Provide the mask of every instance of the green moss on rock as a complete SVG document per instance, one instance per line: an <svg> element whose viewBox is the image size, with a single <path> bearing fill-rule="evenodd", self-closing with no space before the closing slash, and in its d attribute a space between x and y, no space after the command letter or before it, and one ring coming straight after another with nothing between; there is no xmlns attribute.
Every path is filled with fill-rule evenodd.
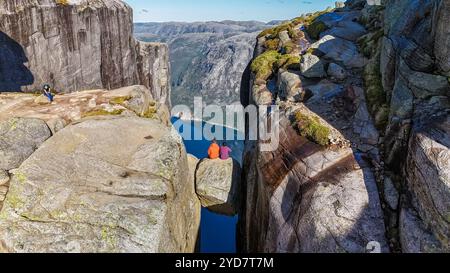
<svg viewBox="0 0 450 273"><path fill-rule="evenodd" d="M290 69L298 70L300 65L301 57L297 55L285 54L280 57L276 63L277 68Z"/></svg>
<svg viewBox="0 0 450 273"><path fill-rule="evenodd" d="M157 114L157 110L155 106L155 105L153 106L149 106L147 110L141 115L141 117L146 118L152 119L156 118Z"/></svg>
<svg viewBox="0 0 450 273"><path fill-rule="evenodd" d="M388 122L389 112L389 108L386 96L382 83L380 68L379 53L366 66L364 70L364 77L365 93L368 107L369 111L374 118L375 124L378 129L383 131L386 127Z"/></svg>
<svg viewBox="0 0 450 273"><path fill-rule="evenodd" d="M297 46L294 42L290 41L286 43L285 43L283 47L283 51L285 54L289 54L293 53L295 49Z"/></svg>
<svg viewBox="0 0 450 273"><path fill-rule="evenodd" d="M281 56L281 55L278 51L272 50L270 50L265 52L253 60L251 67L252 72L255 73L257 79L267 80L272 74L274 65L278 60Z"/></svg>
<svg viewBox="0 0 450 273"><path fill-rule="evenodd" d="M111 111L110 112L103 109L97 109L99 110L95 110L87 112L82 115L83 118L88 117L96 116L109 115L119 115L123 113L124 109L118 109Z"/></svg>
<svg viewBox="0 0 450 273"><path fill-rule="evenodd" d="M123 104L132 98L132 96L124 96L120 97L117 97L113 98L108 102L111 104L117 105L121 105Z"/></svg>
<svg viewBox="0 0 450 273"><path fill-rule="evenodd" d="M316 20L306 27L306 31L311 38L317 40L320 38L320 34L325 31L329 29L327 25L323 22L318 20Z"/></svg>
<svg viewBox="0 0 450 273"><path fill-rule="evenodd" d="M329 128L321 124L319 118L306 115L298 111L295 115L295 125L300 134L310 140L322 146L327 146L329 143L329 137L331 132Z"/></svg>
<svg viewBox="0 0 450 273"><path fill-rule="evenodd" d="M276 39L270 39L266 41L264 45L266 49L271 50L278 50L280 41L278 38L274 38Z"/></svg>

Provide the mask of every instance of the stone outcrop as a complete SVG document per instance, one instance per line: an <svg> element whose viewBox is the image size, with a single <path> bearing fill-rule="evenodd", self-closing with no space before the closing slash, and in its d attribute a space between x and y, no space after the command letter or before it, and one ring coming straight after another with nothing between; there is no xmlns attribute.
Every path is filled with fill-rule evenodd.
<svg viewBox="0 0 450 273"><path fill-rule="evenodd" d="M12 252L192 252L195 247L198 229L200 207L194 188L187 177L188 169L186 153L181 139L173 129L155 120L133 117L103 116L82 121L66 127L45 143L13 173L8 194L1 212L0 231L1 251Z"/></svg>
<svg viewBox="0 0 450 273"><path fill-rule="evenodd" d="M52 0L27 0L23 1L8 0L0 2L0 41L1 45L0 56L0 91L39 91L44 83L49 83L56 91L64 93L97 88L112 89L138 84L145 85L151 92L158 102L170 105L169 58L167 45L141 43L134 40L133 36L132 9L121 0L85 0L69 1L65 4Z"/></svg>
<svg viewBox="0 0 450 273"><path fill-rule="evenodd" d="M207 208L212 211L220 214L232 216L237 214L239 212L241 169L238 162L230 158L227 160L216 160L204 159L199 163L195 174L196 180L196 190L203 207Z"/></svg>
<svg viewBox="0 0 450 273"><path fill-rule="evenodd" d="M299 74L298 74L283 70L280 70L278 76L278 82L277 82L279 93L280 98L291 101L301 101L304 96L304 92L301 78Z"/></svg>
<svg viewBox="0 0 450 273"><path fill-rule="evenodd" d="M241 234L245 239L244 251L255 252L326 252L365 252L367 244L371 241L378 241L383 252L388 251L384 233L384 224L374 176L367 164L357 162L350 148L325 149L299 135L292 127L289 120L283 119L281 123L280 147L274 152L258 152L257 148L246 155L245 176L247 193L245 201L246 207L241 224Z"/></svg>
<svg viewBox="0 0 450 273"><path fill-rule="evenodd" d="M450 251L450 168L450 116L445 119L437 121L419 130L413 130L409 146L409 151L406 166L406 180L408 188L412 194L412 202L413 206L417 211L425 226L429 228L440 243L435 248ZM408 244L412 243L406 238L403 240ZM407 229L402 231L406 233L410 231Z"/></svg>
<svg viewBox="0 0 450 273"><path fill-rule="evenodd" d="M144 86L131 86L113 90L93 90L56 95L53 102L38 103L34 94L12 93L0 95L0 119L3 145L0 150L2 154L2 168L0 178L0 252L193 252L196 244L200 217L200 203L195 192L194 179L186 175L189 171L187 158L181 138L169 125L170 115L166 105L155 101L151 92Z"/></svg>
<svg viewBox="0 0 450 273"><path fill-rule="evenodd" d="M167 106L156 101L149 90L144 86L131 86L112 90L104 90L104 89L75 92L62 95L56 95L52 104L48 100L41 103L36 101L36 96L31 94L15 93L6 93L0 94L0 120L3 121L16 117L31 118L39 119L45 121L50 130L54 133L66 125L85 117L103 114L120 115L136 115L160 120L163 124L169 124L170 120L170 114Z"/></svg>
<svg viewBox="0 0 450 273"><path fill-rule="evenodd" d="M405 252L448 252L448 190L448 123L450 86L448 78L448 29L442 26L448 23L448 12L442 11L450 4L445 0L416 1L412 0L368 1L348 1L337 9L303 16L284 23L281 29L287 28L291 41L297 41L297 37L305 37L308 41L303 51L286 52L286 48L264 55L268 63L274 55L278 61L263 70L254 69L250 86L269 87L272 80L280 81L280 74L286 72L298 76L304 95L298 100L287 99L280 85L268 92L261 92L264 88L249 89L249 103L257 103L262 94L272 94L272 104L277 104L282 110L281 146L273 152L263 152L258 149L261 143L247 142L244 165L245 199L239 233L245 242L243 251L298 252L352 252L365 251L362 241L352 236L351 225L356 230L362 230L380 244L382 251ZM354 223L345 223L340 220L339 205L335 206L335 215L327 212L327 202L331 199L354 211L360 210L360 217L347 217ZM275 28L262 33L255 48L258 57L267 51L264 45L277 38L281 40L286 33L277 33ZM305 75L307 63L311 62L311 56L322 61L328 77L322 79ZM348 177L352 177L352 187L359 189L359 193L370 198L355 195L351 198L353 191L345 186ZM283 67L282 60L291 59L300 56L300 65ZM332 223L336 223L341 230L350 229L341 236ZM342 133L339 138L329 135L334 129ZM257 72L264 76L264 81L255 78ZM327 160L308 161L316 156ZM360 220L366 228L371 225L369 229L359 228ZM317 180L314 172L323 173ZM328 154L344 153L343 157ZM294 86L294 80L289 80L290 86ZM340 171L335 173L333 165Z"/></svg>
<svg viewBox="0 0 450 273"><path fill-rule="evenodd" d="M12 118L0 123L0 170L8 171L19 167L22 162L26 159L45 141L50 138L52 134L48 126L43 120L31 118Z"/></svg>
<svg viewBox="0 0 450 273"><path fill-rule="evenodd" d="M316 49L325 54L324 58L328 58L335 62L341 63L346 67L351 68L358 67L362 67L366 65L366 61L363 56L359 52L357 46L352 42L347 40L330 35L326 35L318 41L310 46Z"/></svg>
<svg viewBox="0 0 450 273"><path fill-rule="evenodd" d="M403 252L448 252L448 239L449 235L447 215L449 211L446 194L449 190L447 170L449 166L447 158L449 145L445 136L448 132L448 124L450 85L448 79L448 43L450 35L448 29L442 26L449 23L448 13L442 9L448 7L450 2L445 0L441 1L429 0L425 1L400 0L385 2L385 9L380 13L370 11L366 14L382 23L376 28L372 22L365 25L373 32L371 38L360 41L371 57L370 65L366 67L366 77L368 108L376 120L383 119L382 126L378 126L383 137L380 146L383 150L385 167L384 198L389 209L385 211L389 220L387 225L394 235L398 233L399 247ZM397 201L399 193L401 202Z"/></svg>

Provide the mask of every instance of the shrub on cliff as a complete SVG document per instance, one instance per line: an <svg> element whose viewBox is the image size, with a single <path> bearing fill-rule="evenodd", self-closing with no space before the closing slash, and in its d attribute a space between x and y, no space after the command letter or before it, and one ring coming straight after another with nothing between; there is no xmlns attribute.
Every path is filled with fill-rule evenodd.
<svg viewBox="0 0 450 273"><path fill-rule="evenodd" d="M300 65L301 57L297 55L295 55L285 54L280 57L276 63L276 67L278 68L289 69L293 69L298 70Z"/></svg>
<svg viewBox="0 0 450 273"><path fill-rule="evenodd" d="M303 113L299 111L299 112L295 113L295 125L300 134L305 137L311 141L316 143L322 146L327 146L329 143L329 137L331 132L329 128L321 124L319 118L310 116Z"/></svg>
<svg viewBox="0 0 450 273"><path fill-rule="evenodd" d="M266 49L271 50L278 50L280 41L278 38L274 38L276 39L270 39L266 41L264 46L265 46Z"/></svg>
<svg viewBox="0 0 450 273"><path fill-rule="evenodd" d="M328 29L328 26L324 23L322 21L316 20L306 27L306 31L311 38L317 40L320 38L320 34Z"/></svg>
<svg viewBox="0 0 450 273"><path fill-rule="evenodd" d="M281 55L278 51L274 50L270 50L265 52L253 60L252 64L251 65L251 71L255 74L257 79L261 79L266 80L272 75L273 71L274 64L276 63L281 56Z"/></svg>

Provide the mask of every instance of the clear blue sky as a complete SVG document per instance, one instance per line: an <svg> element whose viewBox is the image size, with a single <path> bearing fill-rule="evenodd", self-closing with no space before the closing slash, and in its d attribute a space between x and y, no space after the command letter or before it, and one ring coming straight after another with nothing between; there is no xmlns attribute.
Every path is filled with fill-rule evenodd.
<svg viewBox="0 0 450 273"><path fill-rule="evenodd" d="M301 14L324 9L329 6L334 6L335 0L238 0L124 0L134 8L134 22L141 22L186 21L184 22L201 21L242 20L251 20L266 21L291 19Z"/></svg>

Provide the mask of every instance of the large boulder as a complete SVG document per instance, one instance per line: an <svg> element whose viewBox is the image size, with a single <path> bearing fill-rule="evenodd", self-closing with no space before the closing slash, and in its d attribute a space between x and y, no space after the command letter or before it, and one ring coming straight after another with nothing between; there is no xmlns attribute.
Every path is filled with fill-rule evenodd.
<svg viewBox="0 0 450 273"><path fill-rule="evenodd" d="M450 95L450 84L447 78L443 76L425 73L412 70L403 59L400 59L399 66L399 72L402 77L407 81L407 84L413 93L415 97L421 99L425 99L434 96Z"/></svg>
<svg viewBox="0 0 450 273"><path fill-rule="evenodd" d="M291 101L301 101L304 96L304 92L301 78L298 74L294 73L281 69L280 68L278 75L278 82L277 82L279 93L279 97L284 100Z"/></svg>
<svg viewBox="0 0 450 273"><path fill-rule="evenodd" d="M333 63L330 63L327 70L327 74L332 78L340 81L344 80L347 78L347 74L346 70L337 64Z"/></svg>
<svg viewBox="0 0 450 273"><path fill-rule="evenodd" d="M319 83L308 86L305 87L305 90L309 91L312 96L307 102L311 102L317 100L328 100L332 98L341 93L344 89L344 87L340 84L336 84L325 79L319 82Z"/></svg>
<svg viewBox="0 0 450 273"><path fill-rule="evenodd" d="M335 62L341 63L345 66L349 68L357 68L363 67L367 64L367 60L360 54L358 48L353 42L340 38L329 35L325 35L325 36L315 43L311 45L312 48L317 49L324 54L324 58L330 59Z"/></svg>
<svg viewBox="0 0 450 273"><path fill-rule="evenodd" d="M239 197L241 169L238 163L235 160L231 159L225 160L218 159L214 160L206 159L199 163L196 173L196 192L200 199L203 206L214 212L225 215L229 215L231 216L237 214L239 210Z"/></svg>
<svg viewBox="0 0 450 273"><path fill-rule="evenodd" d="M0 170L11 170L19 167L22 162L26 159L45 141L52 135L50 130L45 121L39 119L29 118L12 118L2 122L0 122Z"/></svg>
<svg viewBox="0 0 450 273"><path fill-rule="evenodd" d="M367 33L364 27L361 25L355 22L351 21L341 21L336 23L336 27L334 27L323 32L320 36L323 37L327 35L331 35L332 36L342 38L351 41L355 41L359 38Z"/></svg>
<svg viewBox="0 0 450 273"><path fill-rule="evenodd" d="M68 126L46 142L14 172L3 208L0 213L0 251L6 252L194 252L199 225L200 204L196 195L194 185L188 178L188 163L182 140L175 130L166 126L155 120L135 117L111 116L89 118Z"/></svg>
<svg viewBox="0 0 450 273"><path fill-rule="evenodd" d="M302 73L302 75L308 78L321 78L326 76L326 73L324 67L324 63L320 58L315 55L311 54L306 54L302 56L302 59L300 65L300 69Z"/></svg>

